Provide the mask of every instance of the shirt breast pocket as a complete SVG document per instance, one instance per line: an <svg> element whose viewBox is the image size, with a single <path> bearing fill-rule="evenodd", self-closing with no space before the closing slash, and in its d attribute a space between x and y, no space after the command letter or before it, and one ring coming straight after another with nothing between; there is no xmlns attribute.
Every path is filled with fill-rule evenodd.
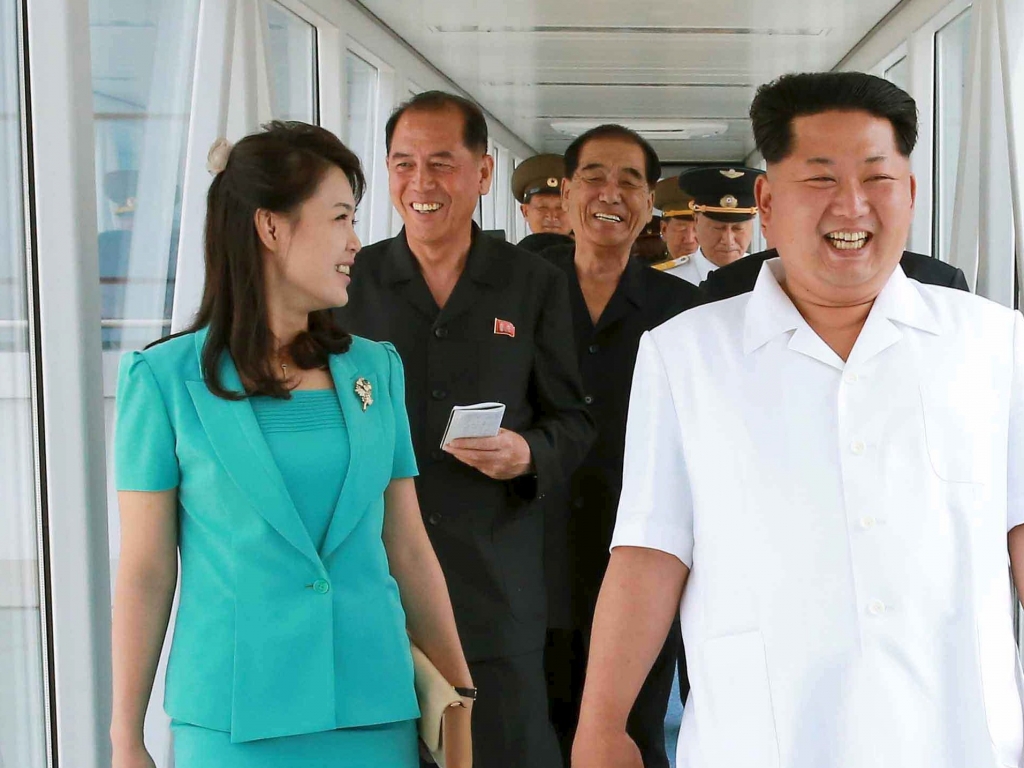
<svg viewBox="0 0 1024 768"><path fill-rule="evenodd" d="M943 383L927 383L920 387L924 425L924 436L930 465L935 474L942 480L951 483L977 484L986 482L990 476L993 458L992 449L993 413L983 391L965 392L959 387L955 388Z"/></svg>

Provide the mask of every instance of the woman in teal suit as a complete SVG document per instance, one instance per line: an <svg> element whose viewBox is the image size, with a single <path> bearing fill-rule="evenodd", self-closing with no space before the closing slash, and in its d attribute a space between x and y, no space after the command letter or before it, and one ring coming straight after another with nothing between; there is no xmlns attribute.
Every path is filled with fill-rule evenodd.
<svg viewBox="0 0 1024 768"><path fill-rule="evenodd" d="M360 245L353 229L355 209L366 184L357 158L324 129L297 123L275 123L233 147L214 146L206 226L206 281L203 301L193 329L123 358L119 379L115 455L122 537L114 610L114 705L111 732L115 768L142 768L154 765L143 744L143 722L181 564L181 592L166 682L165 708L172 720L177 768L414 768L418 763L410 635L453 685L472 688L442 573L423 527L412 478L417 473L405 407L403 366L393 347L348 336L322 310L347 303L348 270ZM451 711L452 728L468 728L469 706Z"/></svg>

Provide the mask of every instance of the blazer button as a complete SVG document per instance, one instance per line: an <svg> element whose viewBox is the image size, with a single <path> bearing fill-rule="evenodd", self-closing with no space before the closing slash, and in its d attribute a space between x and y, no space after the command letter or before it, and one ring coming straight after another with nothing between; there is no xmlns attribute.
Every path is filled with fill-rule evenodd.
<svg viewBox="0 0 1024 768"><path fill-rule="evenodd" d="M434 333L435 337L439 339L443 339L447 338L448 334L448 329L442 326L434 329Z"/></svg>
<svg viewBox="0 0 1024 768"><path fill-rule="evenodd" d="M595 354L600 350L600 346L597 344L593 344L589 346L588 350L590 354Z"/></svg>
<svg viewBox="0 0 1024 768"><path fill-rule="evenodd" d="M442 389L436 389L432 391L432 395L433 399L438 400L444 400L447 396L447 392Z"/></svg>
<svg viewBox="0 0 1024 768"><path fill-rule="evenodd" d="M447 454L442 449L436 448L431 450L431 458L437 461L443 460Z"/></svg>
<svg viewBox="0 0 1024 768"><path fill-rule="evenodd" d="M585 505L585 500L581 497L577 497L572 504L573 508L579 510L583 509Z"/></svg>
<svg viewBox="0 0 1024 768"><path fill-rule="evenodd" d="M438 525L443 517L438 513L431 513L428 518L428 522L432 525Z"/></svg>
<svg viewBox="0 0 1024 768"><path fill-rule="evenodd" d="M313 583L313 587L314 591L320 594L327 594L330 590L330 585L327 581L322 579L318 579Z"/></svg>
<svg viewBox="0 0 1024 768"><path fill-rule="evenodd" d="M584 397L584 403L588 405L592 405L594 401L593 397L589 395L588 395Z"/></svg>

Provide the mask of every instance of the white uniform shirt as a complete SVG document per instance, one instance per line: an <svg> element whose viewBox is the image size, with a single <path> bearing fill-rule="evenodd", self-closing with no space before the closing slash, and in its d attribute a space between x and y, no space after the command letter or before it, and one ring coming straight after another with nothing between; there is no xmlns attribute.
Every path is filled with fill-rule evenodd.
<svg viewBox="0 0 1024 768"><path fill-rule="evenodd" d="M663 270L667 273L686 280L692 284L698 286L706 279L708 274L718 268L703 255L700 248L688 256L685 261L677 266Z"/></svg>
<svg viewBox="0 0 1024 768"><path fill-rule="evenodd" d="M1024 317L971 294L910 281L899 267L877 299L846 364L812 331L780 287L781 261L767 261L752 293L690 310L643 336L640 346L629 409L622 494L612 546L638 546L670 552L691 568L680 610L691 686L678 746L678 768L992 768L1022 765L1022 681L1013 634L1006 532L1024 519Z"/></svg>

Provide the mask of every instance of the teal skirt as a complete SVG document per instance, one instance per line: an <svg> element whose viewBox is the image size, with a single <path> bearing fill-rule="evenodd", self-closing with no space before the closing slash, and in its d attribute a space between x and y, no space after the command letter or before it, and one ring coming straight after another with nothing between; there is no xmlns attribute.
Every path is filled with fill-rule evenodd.
<svg viewBox="0 0 1024 768"><path fill-rule="evenodd" d="M369 727L339 729L330 731L232 744L229 733L204 728L177 721L171 723L176 768L415 768L419 767L417 724L415 719Z"/></svg>

